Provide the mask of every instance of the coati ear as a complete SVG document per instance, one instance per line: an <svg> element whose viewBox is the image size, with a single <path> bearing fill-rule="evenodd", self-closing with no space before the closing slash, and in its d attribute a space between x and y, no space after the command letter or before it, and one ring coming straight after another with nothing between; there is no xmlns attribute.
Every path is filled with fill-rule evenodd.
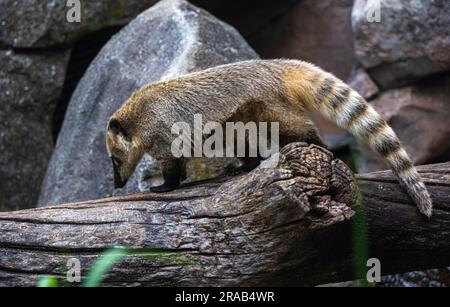
<svg viewBox="0 0 450 307"><path fill-rule="evenodd" d="M119 135L125 138L125 139L127 138L127 134L125 130L119 121L120 120L115 119L111 119L108 125L108 129L114 133L114 134Z"/></svg>

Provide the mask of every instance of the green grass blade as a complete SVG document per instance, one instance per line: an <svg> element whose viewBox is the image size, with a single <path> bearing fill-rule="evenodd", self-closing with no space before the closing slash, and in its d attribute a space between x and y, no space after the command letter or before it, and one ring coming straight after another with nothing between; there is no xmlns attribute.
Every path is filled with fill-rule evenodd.
<svg viewBox="0 0 450 307"><path fill-rule="evenodd" d="M100 285L108 271L117 263L121 261L129 252L129 250L125 248L113 248L106 251L94 264L89 272L87 277L83 284L84 287L97 287Z"/></svg>
<svg viewBox="0 0 450 307"><path fill-rule="evenodd" d="M42 276L37 282L37 287L59 287L58 281L56 277L52 276Z"/></svg>

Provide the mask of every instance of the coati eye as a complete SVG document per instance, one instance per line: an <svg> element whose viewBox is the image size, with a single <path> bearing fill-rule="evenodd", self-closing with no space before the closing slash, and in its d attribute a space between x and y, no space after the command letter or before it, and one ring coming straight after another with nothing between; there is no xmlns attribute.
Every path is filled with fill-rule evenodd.
<svg viewBox="0 0 450 307"><path fill-rule="evenodd" d="M111 119L109 123L109 127L108 129L112 131L115 134L119 134L126 138L127 136L127 134L125 130L121 124L117 119Z"/></svg>

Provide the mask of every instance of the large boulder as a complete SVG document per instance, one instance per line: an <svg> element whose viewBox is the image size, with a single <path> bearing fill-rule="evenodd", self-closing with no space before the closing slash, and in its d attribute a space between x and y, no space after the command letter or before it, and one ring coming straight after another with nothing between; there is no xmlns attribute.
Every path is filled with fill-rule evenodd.
<svg viewBox="0 0 450 307"><path fill-rule="evenodd" d="M271 24L266 25L265 30L260 33L254 33L249 40L258 52L269 58L294 58L312 62L346 80L350 75L357 62L353 51L353 36L351 24L351 15L353 0L303 0L282 17L274 20Z"/></svg>
<svg viewBox="0 0 450 307"><path fill-rule="evenodd" d="M357 63L353 48L353 35L351 25L351 15L353 0L302 0L287 13L267 23L262 30L252 34L248 39L257 52L267 58L292 58L311 62L345 80L349 78ZM348 134L332 123L314 114L313 119L320 130L325 143L330 149L337 150L347 145L351 140Z"/></svg>
<svg viewBox="0 0 450 307"><path fill-rule="evenodd" d="M71 99L57 144L46 174L39 201L39 205L46 205L92 199L140 191L147 188L145 181L146 172L152 173L155 167L147 158L141 163L125 189L114 191L111 162L106 153L104 133L108 119L133 92L145 84L172 76L221 64L258 57L234 28L218 20L206 12L182 0L164 0L141 14L111 39L94 60L80 82Z"/></svg>
<svg viewBox="0 0 450 307"><path fill-rule="evenodd" d="M408 84L424 76L445 71L450 69L450 0L430 0L412 1L390 0L356 0L354 6L352 14L352 22L355 35L355 46L358 59L382 88L390 88ZM367 17L373 12L377 2L381 2L380 13L381 22L370 22Z"/></svg>
<svg viewBox="0 0 450 307"><path fill-rule="evenodd" d="M39 47L72 42L85 33L97 30L108 26L124 24L141 12L155 3L158 0L128 0L124 1L110 0L95 1L87 0L80 0L81 6L81 22L68 22L67 17L67 12L71 7L67 6L68 1L64 0L2 0L0 3L0 44L21 48Z"/></svg>
<svg viewBox="0 0 450 307"><path fill-rule="evenodd" d="M290 11L299 2L305 0L247 0L241 1L219 0L190 0L191 3L208 11L218 18L236 27L245 38L250 38L266 27L271 25L274 20L281 18Z"/></svg>
<svg viewBox="0 0 450 307"><path fill-rule="evenodd" d="M407 273L385 276L381 277L381 286L384 287L449 287L450 285L450 268L442 268L438 269L433 269L425 271L416 271Z"/></svg>
<svg viewBox="0 0 450 307"><path fill-rule="evenodd" d="M70 52L65 51L51 52L41 52L36 54L22 53L11 50L0 50L0 99L1 103L0 118L0 211L13 210L34 207L38 198L40 186L54 145L51 126L52 115L64 83L65 72Z"/></svg>
<svg viewBox="0 0 450 307"><path fill-rule="evenodd" d="M406 150L416 165L436 162L442 160L448 160L450 152L450 126L448 123L450 116L450 74L427 79L416 85L387 91L382 94L371 102L374 107L388 122L397 134L402 142ZM367 172L379 170L387 168L384 162L372 151L367 146L363 146L362 153L362 160L360 166L360 171Z"/></svg>
<svg viewBox="0 0 450 307"><path fill-rule="evenodd" d="M359 94L367 100L370 100L379 94L379 89L368 73L362 68L357 68L353 73L348 83L350 87L357 91Z"/></svg>

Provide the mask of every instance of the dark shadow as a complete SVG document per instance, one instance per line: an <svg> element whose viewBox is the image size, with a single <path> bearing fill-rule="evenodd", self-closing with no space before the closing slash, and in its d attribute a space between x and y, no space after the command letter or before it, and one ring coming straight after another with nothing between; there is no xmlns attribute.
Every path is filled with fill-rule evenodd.
<svg viewBox="0 0 450 307"><path fill-rule="evenodd" d="M121 25L100 30L82 37L74 46L72 50L70 59L67 70L65 81L61 95L55 109L52 125L52 129L53 139L56 140L62 125L67 107L79 81L82 77L92 61L110 38L122 28Z"/></svg>

